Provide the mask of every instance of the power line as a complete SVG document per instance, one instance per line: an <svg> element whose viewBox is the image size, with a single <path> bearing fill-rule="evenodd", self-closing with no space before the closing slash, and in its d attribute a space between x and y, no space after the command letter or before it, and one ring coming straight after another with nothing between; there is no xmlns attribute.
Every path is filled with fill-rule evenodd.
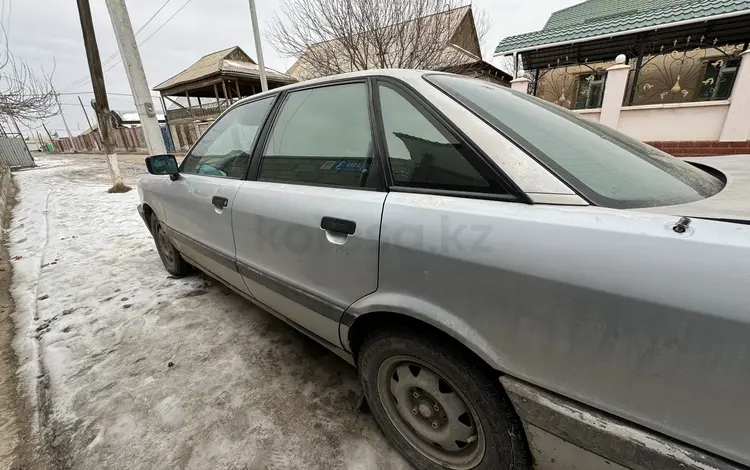
<svg viewBox="0 0 750 470"><path fill-rule="evenodd" d="M76 96L84 94L95 94L91 91L79 91L77 92L73 92L55 93L55 95L62 96ZM109 96L128 97L133 97L132 93L119 93L109 92L105 94ZM44 97L48 95L44 94L25 94L21 96L28 97ZM153 97L159 98L162 95L150 95Z"/></svg>
<svg viewBox="0 0 750 470"><path fill-rule="evenodd" d="M78 91L76 92L71 92L57 93L58 95L63 96L75 96L83 94L94 94L94 91ZM130 93L123 93L107 92L107 95L114 96L124 96L131 97L134 96ZM160 95L150 95L153 97L160 97Z"/></svg>
<svg viewBox="0 0 750 470"><path fill-rule="evenodd" d="M156 12L143 24L135 34L136 36L146 28L156 17L172 0L166 0ZM62 89L69 89L74 88L83 84L90 80L90 76L86 75L69 84ZM118 49L104 61L103 65L107 64L117 57L120 53Z"/></svg>
<svg viewBox="0 0 750 470"><path fill-rule="evenodd" d="M143 24L136 34L136 35L140 33L144 28L150 24L153 19L173 0L166 0L164 4ZM88 75L85 75L63 88L68 89L74 88L81 85L85 83L90 79ZM114 59L121 53L117 49L113 54L108 57L103 63L104 66L109 63Z"/></svg>
<svg viewBox="0 0 750 470"><path fill-rule="evenodd" d="M166 22L165 22L150 35L148 37L138 44L139 47L146 43L150 39L157 33L191 2L193 0L187 0L179 9L168 18ZM119 59L118 61L104 71L105 74L121 63L122 63L122 59Z"/></svg>

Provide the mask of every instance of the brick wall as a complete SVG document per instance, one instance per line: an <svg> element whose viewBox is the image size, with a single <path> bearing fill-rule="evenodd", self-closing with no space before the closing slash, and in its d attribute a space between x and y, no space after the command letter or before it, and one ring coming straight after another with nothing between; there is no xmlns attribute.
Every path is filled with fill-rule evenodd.
<svg viewBox="0 0 750 470"><path fill-rule="evenodd" d="M750 154L750 141L740 142L697 141L658 141L654 142L645 142L673 156L709 156L738 154Z"/></svg>

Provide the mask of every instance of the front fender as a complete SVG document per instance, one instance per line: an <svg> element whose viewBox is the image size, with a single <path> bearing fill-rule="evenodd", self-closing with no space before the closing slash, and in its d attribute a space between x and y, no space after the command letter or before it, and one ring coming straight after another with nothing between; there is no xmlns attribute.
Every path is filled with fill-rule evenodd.
<svg viewBox="0 0 750 470"><path fill-rule="evenodd" d="M145 175L138 183L138 190L141 204L148 205L159 220L166 222L167 220L165 212L161 203L161 194L168 179L167 177L154 175Z"/></svg>

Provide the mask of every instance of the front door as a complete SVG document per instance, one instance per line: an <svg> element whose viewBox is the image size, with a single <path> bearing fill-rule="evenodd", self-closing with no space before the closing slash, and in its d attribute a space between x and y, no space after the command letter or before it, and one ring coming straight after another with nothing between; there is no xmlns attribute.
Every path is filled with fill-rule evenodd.
<svg viewBox="0 0 750 470"><path fill-rule="evenodd" d="M355 301L377 290L378 250L381 216L386 193L381 190L379 164L375 156L369 116L367 83L362 81L293 91L285 96L256 164L257 181L246 181L238 191L233 210L233 220L238 266L251 293L258 300L329 343L340 345L338 331L339 321L345 309Z"/></svg>
<svg viewBox="0 0 750 470"><path fill-rule="evenodd" d="M170 236L181 253L204 270L243 291L247 292L246 286L238 272L235 260L235 249L232 228L232 212L237 192L243 182L258 129L262 123L274 98L270 97L247 103L232 109L218 120L204 135L187 156L182 165L179 178L174 181L168 181L164 187L161 199Z"/></svg>

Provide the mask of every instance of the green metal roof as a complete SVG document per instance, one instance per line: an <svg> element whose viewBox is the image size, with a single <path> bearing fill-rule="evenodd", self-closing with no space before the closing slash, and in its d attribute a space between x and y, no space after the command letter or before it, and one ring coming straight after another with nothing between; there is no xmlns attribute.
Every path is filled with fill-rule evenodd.
<svg viewBox="0 0 750 470"><path fill-rule="evenodd" d="M745 11L750 12L750 0L714 0L710 2L705 0L589 0L582 3L554 12L542 30L508 37L500 41L494 54L507 53L535 46L568 42L602 35L622 33L643 28L653 27L686 20L696 20L717 15Z"/></svg>

